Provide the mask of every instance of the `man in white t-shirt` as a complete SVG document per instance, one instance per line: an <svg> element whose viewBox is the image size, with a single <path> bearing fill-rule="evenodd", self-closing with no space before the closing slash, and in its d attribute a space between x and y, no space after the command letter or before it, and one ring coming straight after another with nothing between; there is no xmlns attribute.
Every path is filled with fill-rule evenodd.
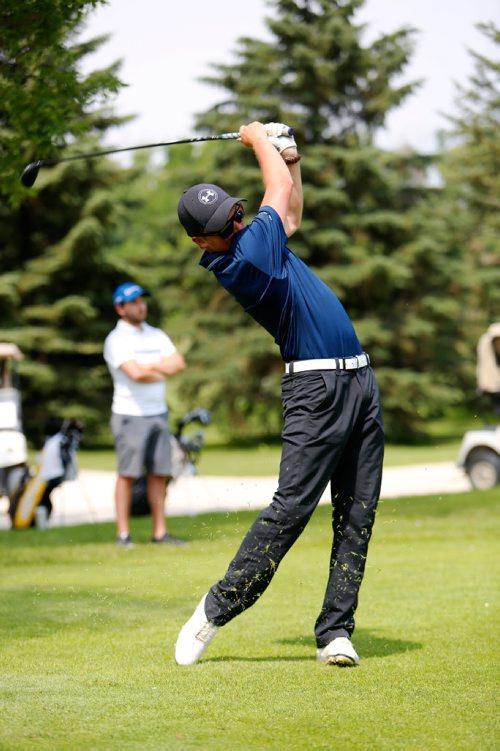
<svg viewBox="0 0 500 751"><path fill-rule="evenodd" d="M104 342L104 357L114 383L111 424L118 458L118 474L115 491L117 543L125 548L133 545L129 530L129 521L133 482L146 471L148 499L151 508L153 528L152 543L182 544L179 540L167 533L165 517L165 499L168 479L171 473L170 462L170 438L165 379L185 370L185 361L170 339L163 331L147 324L147 303L145 299L150 293L138 284L132 282L121 284L113 293L113 303L120 319Z"/></svg>

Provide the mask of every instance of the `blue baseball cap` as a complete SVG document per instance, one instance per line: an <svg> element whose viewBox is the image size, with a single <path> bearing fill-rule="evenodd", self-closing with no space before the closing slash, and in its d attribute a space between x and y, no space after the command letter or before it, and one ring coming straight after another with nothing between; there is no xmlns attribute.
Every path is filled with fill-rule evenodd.
<svg viewBox="0 0 500 751"><path fill-rule="evenodd" d="M148 290L137 284L132 282L128 282L120 285L116 288L113 294L113 303L116 305L121 304L135 300L138 296L150 296L151 293Z"/></svg>

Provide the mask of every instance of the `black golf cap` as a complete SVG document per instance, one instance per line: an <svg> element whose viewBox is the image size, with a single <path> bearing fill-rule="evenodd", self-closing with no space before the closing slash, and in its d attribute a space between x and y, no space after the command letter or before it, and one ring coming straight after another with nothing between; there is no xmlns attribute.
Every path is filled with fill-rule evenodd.
<svg viewBox="0 0 500 751"><path fill-rule="evenodd" d="M232 197L220 187L214 184L201 183L195 185L184 191L178 205L178 218L189 236L205 235L218 232L227 224L229 212L234 205L246 200L240 197Z"/></svg>

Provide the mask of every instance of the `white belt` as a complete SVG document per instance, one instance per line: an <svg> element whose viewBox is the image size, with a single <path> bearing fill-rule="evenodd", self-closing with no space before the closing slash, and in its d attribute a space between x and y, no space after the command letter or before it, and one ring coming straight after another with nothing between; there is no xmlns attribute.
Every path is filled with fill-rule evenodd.
<svg viewBox="0 0 500 751"><path fill-rule="evenodd" d="M289 362L285 364L285 373L288 374L314 370L355 370L366 367L370 364L370 359L367 353L351 357L343 358L337 358L315 359Z"/></svg>

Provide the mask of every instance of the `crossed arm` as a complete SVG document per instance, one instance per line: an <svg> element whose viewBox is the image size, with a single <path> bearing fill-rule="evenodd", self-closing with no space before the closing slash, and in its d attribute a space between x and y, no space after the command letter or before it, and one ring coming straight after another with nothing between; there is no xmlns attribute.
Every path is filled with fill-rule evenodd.
<svg viewBox="0 0 500 751"><path fill-rule="evenodd" d="M172 354L163 358L157 362L149 364L141 364L134 360L129 360L121 364L120 367L130 379L140 383L152 383L164 380L167 377L175 375L181 372L185 369L186 365L184 358L178 351Z"/></svg>

